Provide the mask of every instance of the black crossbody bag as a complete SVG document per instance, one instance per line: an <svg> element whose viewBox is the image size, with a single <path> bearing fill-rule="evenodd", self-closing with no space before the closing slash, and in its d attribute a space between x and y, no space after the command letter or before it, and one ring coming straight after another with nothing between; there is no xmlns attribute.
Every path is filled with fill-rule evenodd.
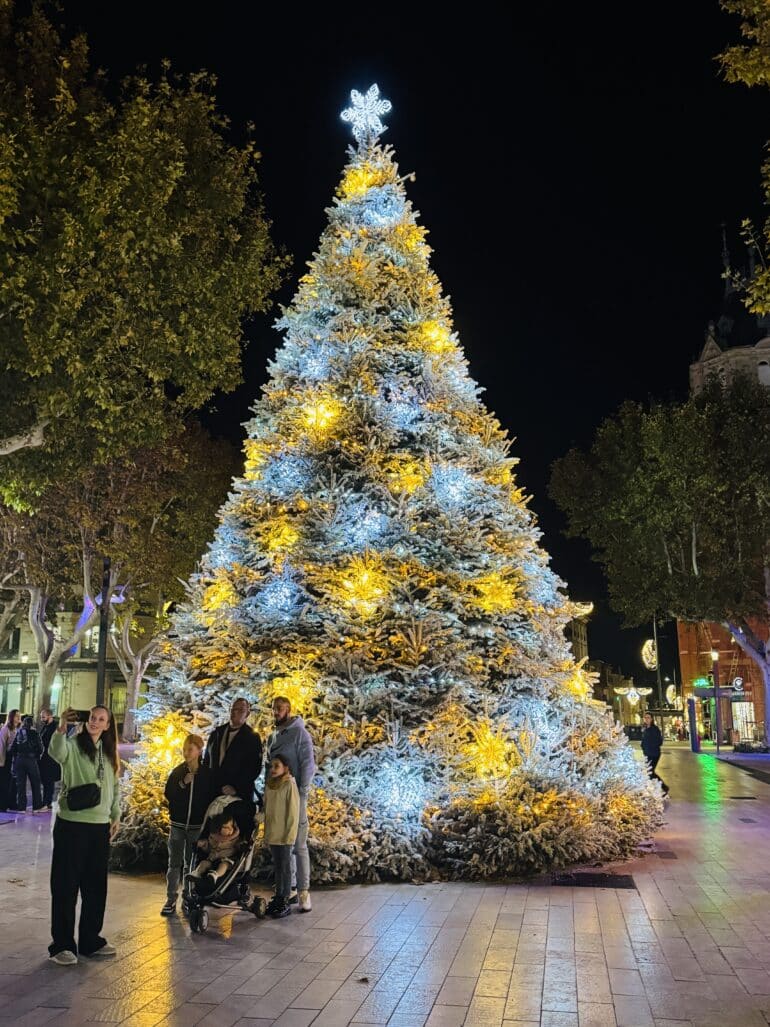
<svg viewBox="0 0 770 1027"><path fill-rule="evenodd" d="M104 764L101 746L98 751L98 766L97 770L98 782L84 784L67 790L65 797L68 809L73 812L89 809L98 806L101 800L101 784L104 774Z"/></svg>

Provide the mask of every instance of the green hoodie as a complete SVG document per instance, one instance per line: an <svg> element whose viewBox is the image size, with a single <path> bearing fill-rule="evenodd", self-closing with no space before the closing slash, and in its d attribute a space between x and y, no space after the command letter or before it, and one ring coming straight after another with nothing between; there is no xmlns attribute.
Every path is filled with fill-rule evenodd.
<svg viewBox="0 0 770 1027"><path fill-rule="evenodd" d="M67 808L66 793L68 789L91 783L99 783L98 777L99 755L93 762L78 746L76 736L68 737L57 730L53 735L49 744L49 755L62 766L62 791L59 803L58 816L67 821L96 824L103 824L118 820L120 815L120 795L119 782L109 759L104 759L104 774L101 783L101 801L97 806L83 810L71 811ZM96 744L97 754L102 745L101 740Z"/></svg>

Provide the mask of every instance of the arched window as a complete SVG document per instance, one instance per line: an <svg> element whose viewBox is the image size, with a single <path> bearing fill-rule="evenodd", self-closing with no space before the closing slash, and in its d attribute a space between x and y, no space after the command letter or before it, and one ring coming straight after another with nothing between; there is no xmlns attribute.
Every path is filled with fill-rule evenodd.
<svg viewBox="0 0 770 1027"><path fill-rule="evenodd" d="M763 386L770 387L770 362L763 360L758 363L758 377L759 381Z"/></svg>

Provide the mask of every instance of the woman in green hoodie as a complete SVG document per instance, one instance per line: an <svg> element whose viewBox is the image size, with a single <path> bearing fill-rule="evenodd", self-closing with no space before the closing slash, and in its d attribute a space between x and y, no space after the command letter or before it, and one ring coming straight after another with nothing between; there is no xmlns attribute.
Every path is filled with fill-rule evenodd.
<svg viewBox="0 0 770 1027"><path fill-rule="evenodd" d="M73 737L67 737L67 730L77 719L76 711L66 710L61 716L59 725L49 744L49 755L62 766L62 785L58 811L53 832L53 854L51 872L52 905L50 959L59 965L73 965L78 963L77 953L86 956L114 956L117 951L100 936L106 903L109 844L119 828L119 765L116 724L110 710L101 705L92 707L87 721ZM79 892L81 901L77 948L74 939L76 907Z"/></svg>

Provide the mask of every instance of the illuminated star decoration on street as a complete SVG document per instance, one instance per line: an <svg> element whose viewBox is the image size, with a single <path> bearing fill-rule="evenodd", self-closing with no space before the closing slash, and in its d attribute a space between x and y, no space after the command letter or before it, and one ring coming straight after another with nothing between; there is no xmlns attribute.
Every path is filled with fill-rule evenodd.
<svg viewBox="0 0 770 1027"><path fill-rule="evenodd" d="M378 85L374 83L364 95L356 90L351 91L352 106L344 110L341 114L342 120L352 123L352 130L355 138L360 146L372 141L382 134L386 129L379 116L388 113L392 108L391 101L380 98Z"/></svg>

